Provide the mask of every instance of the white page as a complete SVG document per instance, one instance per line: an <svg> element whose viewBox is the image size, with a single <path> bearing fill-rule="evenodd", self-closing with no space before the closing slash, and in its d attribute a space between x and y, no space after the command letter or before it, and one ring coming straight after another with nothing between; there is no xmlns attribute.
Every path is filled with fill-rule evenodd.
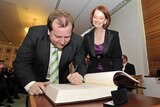
<svg viewBox="0 0 160 107"><path fill-rule="evenodd" d="M84 82L86 83L90 83L104 85L111 86L115 86L115 85L113 81L113 76L114 78L115 73L120 72L122 71L110 71L112 72L107 72L93 73L86 74L84 77Z"/></svg>

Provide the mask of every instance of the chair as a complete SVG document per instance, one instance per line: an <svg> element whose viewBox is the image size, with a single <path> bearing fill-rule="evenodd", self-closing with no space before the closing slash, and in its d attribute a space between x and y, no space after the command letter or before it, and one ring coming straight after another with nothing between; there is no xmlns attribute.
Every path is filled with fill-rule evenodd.
<svg viewBox="0 0 160 107"><path fill-rule="evenodd" d="M139 82L138 86L141 87L142 87L142 83L143 77L142 75L131 75L132 77L139 81ZM143 95L143 89L141 88L137 88L136 91L138 95Z"/></svg>
<svg viewBox="0 0 160 107"><path fill-rule="evenodd" d="M27 93L26 98L26 99L25 103L26 107L30 107L29 100L29 95Z"/></svg>

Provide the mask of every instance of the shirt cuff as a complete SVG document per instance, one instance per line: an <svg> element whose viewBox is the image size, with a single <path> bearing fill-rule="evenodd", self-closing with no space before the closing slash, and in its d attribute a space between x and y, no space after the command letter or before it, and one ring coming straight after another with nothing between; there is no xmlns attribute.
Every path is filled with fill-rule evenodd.
<svg viewBox="0 0 160 107"><path fill-rule="evenodd" d="M29 88L35 83L36 83L36 81L32 81L29 83L24 87L27 92L28 92Z"/></svg>

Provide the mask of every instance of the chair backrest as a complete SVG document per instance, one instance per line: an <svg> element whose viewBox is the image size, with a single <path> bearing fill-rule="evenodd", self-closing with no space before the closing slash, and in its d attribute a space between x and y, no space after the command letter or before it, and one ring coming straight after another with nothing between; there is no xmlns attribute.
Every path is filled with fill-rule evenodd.
<svg viewBox="0 0 160 107"><path fill-rule="evenodd" d="M143 76L141 75L131 75L132 77L139 81L139 82L138 86L142 87ZM143 95L143 89L141 88L137 88L136 92L137 90L137 94L142 95Z"/></svg>

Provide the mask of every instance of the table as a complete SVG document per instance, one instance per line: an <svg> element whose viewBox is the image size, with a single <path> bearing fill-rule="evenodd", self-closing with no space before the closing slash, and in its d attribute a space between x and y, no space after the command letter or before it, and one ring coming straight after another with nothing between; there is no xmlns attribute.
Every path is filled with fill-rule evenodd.
<svg viewBox="0 0 160 107"><path fill-rule="evenodd" d="M111 99L107 100L106 98L105 100L93 101L87 102L74 104L60 105L56 106L49 100L43 95L38 95L40 96L29 96L30 106L31 107L103 107L103 103L106 101L112 100ZM129 96L129 98L128 102L120 106L121 107L160 107L160 98L151 97L140 95L132 94L127 95Z"/></svg>

